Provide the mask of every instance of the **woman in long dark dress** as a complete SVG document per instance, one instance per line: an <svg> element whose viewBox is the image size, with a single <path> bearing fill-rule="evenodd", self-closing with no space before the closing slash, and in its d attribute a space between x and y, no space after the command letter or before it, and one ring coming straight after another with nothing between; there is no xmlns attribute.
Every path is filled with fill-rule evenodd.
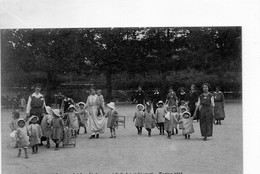
<svg viewBox="0 0 260 174"><path fill-rule="evenodd" d="M221 120L224 120L225 116L224 107L224 96L222 92L220 91L220 87L218 86L217 85L216 90L214 93L215 110L215 119L217 122L215 123L221 125Z"/></svg>
<svg viewBox="0 0 260 174"><path fill-rule="evenodd" d="M214 108L215 104L214 103L214 96L209 91L209 85L208 83L204 83L203 86L203 94L200 95L198 99L198 105L197 105L195 110L194 117L196 117L196 112L198 109L199 107L200 115L200 127L201 133L204 138L203 139L205 142L207 139L207 137L211 137L213 133L213 126Z"/></svg>
<svg viewBox="0 0 260 174"><path fill-rule="evenodd" d="M191 87L191 89L189 93L188 102L189 100L188 106L190 110L191 115L195 115L194 114L196 108L196 104L198 100L199 95L197 91L195 90L196 88L194 84L192 84ZM198 120L198 114L196 118L193 118Z"/></svg>

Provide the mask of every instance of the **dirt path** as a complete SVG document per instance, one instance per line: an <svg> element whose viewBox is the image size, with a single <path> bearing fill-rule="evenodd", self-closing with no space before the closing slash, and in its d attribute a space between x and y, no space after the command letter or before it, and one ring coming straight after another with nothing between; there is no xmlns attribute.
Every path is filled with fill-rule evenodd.
<svg viewBox="0 0 260 174"><path fill-rule="evenodd" d="M89 140L90 133L84 135L81 129L81 135L78 136L76 147L69 147L63 148L58 151L54 151L54 145L52 142L50 150L40 146L39 154L35 155L31 155L31 149L29 149L29 159L19 158L16 157L18 150L12 148L12 144L9 137L10 131L8 124L11 118L11 111L1 111L2 135L2 173L7 174L38 173L61 174L66 173L70 174L77 173L87 174L92 173L129 173L157 173L161 172L166 173L171 173L182 172L182 174L221 174L225 173L230 174L237 174L242 173L243 156L242 149L242 104L239 102L227 103L225 107L227 118L220 126L214 126L213 133L213 137L208 141L204 142L201 137L198 123L194 123L195 131L190 140L185 140L181 134L175 135L170 139L160 135L158 129L152 129L152 137L147 137L147 131L143 129L143 134L139 137L132 121L135 105L121 105L117 106L118 112L126 116L126 128L120 127L116 131L118 137L115 139L110 139L109 129L98 139ZM24 117L24 113L20 114Z"/></svg>

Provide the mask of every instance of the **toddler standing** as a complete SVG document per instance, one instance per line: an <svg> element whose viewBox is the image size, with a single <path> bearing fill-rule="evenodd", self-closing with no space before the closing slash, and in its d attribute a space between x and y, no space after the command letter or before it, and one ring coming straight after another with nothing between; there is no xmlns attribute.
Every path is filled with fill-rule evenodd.
<svg viewBox="0 0 260 174"><path fill-rule="evenodd" d="M77 134L79 134L80 128L83 127L85 131L84 133L86 134L87 133L86 126L87 121L88 117L88 114L84 108L85 107L85 103L83 102L79 102L78 105L79 107L77 111L79 114L79 121L78 119L79 124L79 128Z"/></svg>
<svg viewBox="0 0 260 174"><path fill-rule="evenodd" d="M178 107L174 106L172 108L172 113L175 119L173 120L172 135L176 134L174 132L175 129L177 135L178 133L178 129L177 128L178 122L179 114L177 110L177 108Z"/></svg>
<svg viewBox="0 0 260 174"><path fill-rule="evenodd" d="M174 122L177 122L177 120L175 116L172 112L172 107L170 106L167 107L167 112L165 116L165 120L164 125L166 131L168 135L167 138L171 139L171 131L173 130L173 126Z"/></svg>
<svg viewBox="0 0 260 174"><path fill-rule="evenodd" d="M155 116L153 112L151 112L151 105L147 105L146 112L144 114L144 121L145 127L148 132L148 137L151 137L151 128L152 130L155 126Z"/></svg>
<svg viewBox="0 0 260 174"><path fill-rule="evenodd" d="M164 135L164 123L165 119L164 117L166 113L166 111L164 107L163 106L163 101L160 101L157 103L158 107L156 111L155 117L157 125L159 126L160 134L160 135Z"/></svg>
<svg viewBox="0 0 260 174"><path fill-rule="evenodd" d="M180 106L179 109L179 114L178 121L180 121L183 117L183 113L187 111L187 108L183 106ZM179 123L179 129L182 129L183 128L183 124L181 123Z"/></svg>
<svg viewBox="0 0 260 174"><path fill-rule="evenodd" d="M18 125L15 137L16 142L18 146L19 150L17 157L20 157L21 156L21 152L23 148L25 153L25 157L26 159L30 158L28 156L27 150L29 143L29 138L27 133L27 129L25 125L25 122L23 118L21 118L17 121L17 125Z"/></svg>
<svg viewBox="0 0 260 174"><path fill-rule="evenodd" d="M29 122L31 123L28 127L29 141L32 148L32 154L34 154L38 153L38 145L41 141L40 142L42 135L42 131L40 125L38 124L37 123L39 119L37 116L34 115L30 117Z"/></svg>
<svg viewBox="0 0 260 174"><path fill-rule="evenodd" d="M69 111L70 112L66 113L67 119L66 127L68 124L68 127L72 129L73 131L74 136L77 137L77 132L79 128L79 124L77 115L80 113L76 112L76 109L74 105L70 105L68 109Z"/></svg>
<svg viewBox="0 0 260 174"><path fill-rule="evenodd" d="M183 117L180 121L183 125L182 132L185 137L185 139L190 139L190 134L194 133L193 122L194 117L193 116L192 118L190 113L186 111L186 112L183 113Z"/></svg>
<svg viewBox="0 0 260 174"><path fill-rule="evenodd" d="M133 121L135 121L135 125L138 131L138 135L141 135L142 133L143 122L144 120L143 121L144 114L143 109L144 111L144 106L142 104L138 104L136 107L137 111L136 111L134 116Z"/></svg>
<svg viewBox="0 0 260 174"><path fill-rule="evenodd" d="M54 109L52 110L53 116L53 118L51 122L52 134L52 139L56 145L55 148L55 150L58 150L59 148L59 143L61 142L63 133L64 125L63 120L59 117L61 117L60 112L60 110L58 109Z"/></svg>
<svg viewBox="0 0 260 174"><path fill-rule="evenodd" d="M105 114L105 117L108 118L107 123L107 128L110 128L111 135L110 138L116 138L115 130L115 126L116 128L118 124L118 114L116 110L115 111L115 106L114 102L110 102L110 103L106 105L108 106L110 110Z"/></svg>
<svg viewBox="0 0 260 174"><path fill-rule="evenodd" d="M17 126L17 121L18 121L20 117L20 113L16 111L15 110L12 114L12 120L9 124L9 126L12 132L16 130L17 130L18 124Z"/></svg>

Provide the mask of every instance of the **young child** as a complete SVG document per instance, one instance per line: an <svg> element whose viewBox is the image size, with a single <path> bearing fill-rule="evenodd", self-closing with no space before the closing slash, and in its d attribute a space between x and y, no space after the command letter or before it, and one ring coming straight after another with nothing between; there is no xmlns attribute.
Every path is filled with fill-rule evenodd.
<svg viewBox="0 0 260 174"><path fill-rule="evenodd" d="M73 134L76 138L77 136L77 132L79 128L79 124L77 115L79 115L78 111L77 113L76 110L76 109L74 105L70 105L68 109L68 111L70 112L66 113L67 119L66 127L67 125L73 132Z"/></svg>
<svg viewBox="0 0 260 174"><path fill-rule="evenodd" d="M168 135L167 138L171 139L171 130L172 132L174 122L177 122L177 119L176 119L174 114L172 112L172 107L170 106L167 107L167 112L165 116L165 120L164 125L166 131Z"/></svg>
<svg viewBox="0 0 260 174"><path fill-rule="evenodd" d="M33 116L30 117L29 122L32 123L28 126L28 130L30 146L32 147L32 154L34 154L38 153L38 145L41 141L40 142L42 135L42 131L40 125L37 124L37 123L39 119L38 117L33 115Z"/></svg>
<svg viewBox="0 0 260 174"><path fill-rule="evenodd" d="M159 126L160 134L160 135L164 135L164 123L165 119L164 117L166 113L166 111L164 107L163 106L163 101L160 101L157 103L158 107L156 111L155 117L157 125Z"/></svg>
<svg viewBox="0 0 260 174"><path fill-rule="evenodd" d="M146 112L144 114L144 121L145 127L148 132L148 137L151 137L151 128L152 130L155 126L155 116L153 112L151 112L151 105L147 105L146 110Z"/></svg>
<svg viewBox="0 0 260 174"><path fill-rule="evenodd" d="M172 135L176 134L174 132L175 129L177 135L178 133L178 129L177 128L178 122L179 114L177 110L177 108L178 107L174 106L172 108L172 113L175 119L174 118L172 130Z"/></svg>
<svg viewBox="0 0 260 174"><path fill-rule="evenodd" d="M183 113L187 111L187 108L183 106L179 107L179 114L178 121L180 121L183 117ZM183 128L183 124L181 123L179 123L179 129L182 129Z"/></svg>
<svg viewBox="0 0 260 174"><path fill-rule="evenodd" d="M25 157L26 159L30 158L28 156L27 150L29 143L29 138L27 134L27 129L25 125L25 122L23 118L21 118L17 121L17 125L18 125L15 137L16 142L18 146L19 150L17 157L21 157L21 152L23 148L25 153Z"/></svg>
<svg viewBox="0 0 260 174"><path fill-rule="evenodd" d="M110 128L111 135L110 138L116 138L115 130L115 126L116 128L118 124L118 114L116 110L115 111L115 106L114 102L110 102L110 103L106 105L108 106L110 110L105 114L105 117L108 118L107 123L107 128Z"/></svg>
<svg viewBox="0 0 260 174"><path fill-rule="evenodd" d="M17 121L18 121L20 117L20 113L16 111L15 111L13 112L12 113L12 120L9 124L9 126L12 132L16 130L17 130L18 124L17 126Z"/></svg>
<svg viewBox="0 0 260 174"><path fill-rule="evenodd" d="M46 145L47 148L50 148L50 141L52 133L51 125L51 121L53 118L52 111L51 107L47 106L46 105L45 110L44 116L41 123L42 133L42 137L46 137L47 144Z"/></svg>
<svg viewBox="0 0 260 174"><path fill-rule="evenodd" d="M76 105L78 105L77 111L79 114L78 120L79 124L79 128L77 132L77 134L79 134L80 128L83 127L85 131L84 133L86 134L87 133L86 126L87 121L88 117L88 114L84 108L85 107L85 103L84 102L80 102Z"/></svg>
<svg viewBox="0 0 260 174"><path fill-rule="evenodd" d="M136 107L137 110L134 115L133 121L135 121L135 125L138 131L138 135L141 135L142 134L142 130L144 119L143 120L144 114L143 109L144 111L144 106L142 104L138 104Z"/></svg>
<svg viewBox="0 0 260 174"><path fill-rule="evenodd" d="M60 110L58 109L54 109L52 110L53 114L53 118L51 122L52 134L52 139L56 145L55 148L55 150L58 150L59 148L59 143L61 142L63 130L64 128L64 124L62 118L61 120Z"/></svg>
<svg viewBox="0 0 260 174"><path fill-rule="evenodd" d="M104 102L104 98L102 94L100 93L102 92L101 89L98 89L97 92L97 98L98 110L98 114L96 115L101 115L101 112L104 116L105 114L104 109L105 105Z"/></svg>
<svg viewBox="0 0 260 174"><path fill-rule="evenodd" d="M193 118L195 117L191 117L191 114L190 113L186 111L186 112L183 113L183 117L180 121L181 124L182 122L183 126L182 133L185 137L185 139L190 139L190 134L194 133L193 122Z"/></svg>

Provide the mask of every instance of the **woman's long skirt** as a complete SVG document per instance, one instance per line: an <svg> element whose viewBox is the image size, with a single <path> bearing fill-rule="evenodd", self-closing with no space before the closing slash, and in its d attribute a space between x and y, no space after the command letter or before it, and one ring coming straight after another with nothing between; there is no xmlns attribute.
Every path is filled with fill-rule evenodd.
<svg viewBox="0 0 260 174"><path fill-rule="evenodd" d="M221 102L215 102L215 108L214 106L215 111L214 109L215 113L215 119L218 120L224 120L225 116L224 108L223 107L223 103Z"/></svg>
<svg viewBox="0 0 260 174"><path fill-rule="evenodd" d="M200 110L200 125L201 135L204 137L208 137L212 136L213 130L213 118L212 107L210 106L202 106Z"/></svg>

